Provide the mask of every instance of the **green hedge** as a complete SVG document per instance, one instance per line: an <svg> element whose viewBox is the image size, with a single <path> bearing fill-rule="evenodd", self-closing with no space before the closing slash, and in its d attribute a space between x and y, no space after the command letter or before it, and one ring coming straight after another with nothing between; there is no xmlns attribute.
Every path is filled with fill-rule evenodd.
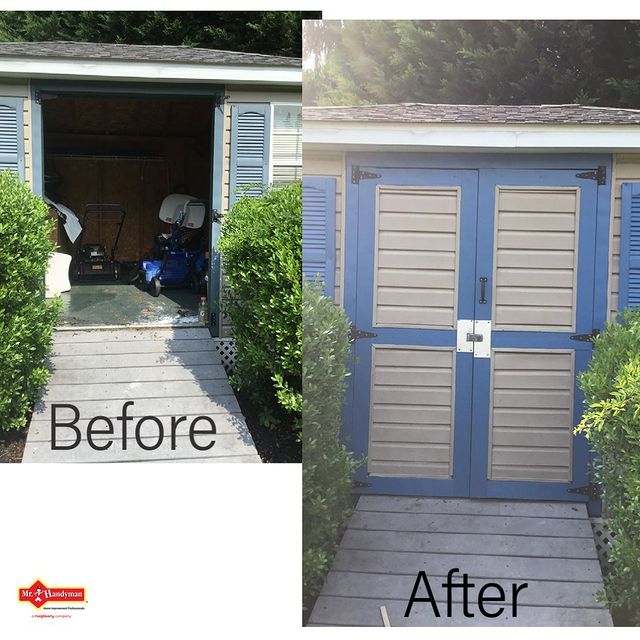
<svg viewBox="0 0 640 640"><path fill-rule="evenodd" d="M261 422L268 427L288 426L299 435L301 419L301 321L302 195L301 182L284 187L267 189L261 197L240 197L224 219L219 247L228 286L223 293L223 310L232 323L236 349L236 364L231 380L235 387L250 397L259 409Z"/></svg>
<svg viewBox="0 0 640 640"><path fill-rule="evenodd" d="M9 171L0 172L0 429L9 430L24 427L24 418L49 376L49 372L45 365L45 358L50 349L52 332L56 322L60 306L59 301L44 301L44 280L49 258L55 247L49 238L53 225L47 207L42 199L33 195L29 187Z"/></svg>
<svg viewBox="0 0 640 640"><path fill-rule="evenodd" d="M598 461L594 466L595 477L602 487L604 504L610 527L615 536L610 553L611 570L605 577L605 593L614 613L627 623L640 625L640 312L627 310L619 318L620 322L607 325L606 329L595 341L594 352L588 370L580 375L579 382L585 396L585 411L581 422L576 431L585 433L598 457Z"/></svg>
<svg viewBox="0 0 640 640"><path fill-rule="evenodd" d="M343 311L335 306L331 299L322 295L319 284L305 284L303 306L303 572L304 605L307 611L319 592L335 552L344 523L352 511L353 502L351 493L353 473L359 464L340 441L340 432L350 346L348 340L349 322Z"/></svg>

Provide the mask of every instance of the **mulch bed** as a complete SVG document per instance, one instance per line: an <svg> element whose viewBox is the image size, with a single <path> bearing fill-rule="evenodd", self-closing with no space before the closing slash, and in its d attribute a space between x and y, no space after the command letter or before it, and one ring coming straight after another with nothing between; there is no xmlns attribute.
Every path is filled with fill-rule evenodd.
<svg viewBox="0 0 640 640"><path fill-rule="evenodd" d="M0 463L20 463L22 460L23 453L27 437L29 420L30 422L30 413L25 420L25 426L18 430L4 431L0 431Z"/></svg>
<svg viewBox="0 0 640 640"><path fill-rule="evenodd" d="M297 441L294 435L284 426L276 429L270 429L261 425L258 418L258 412L254 404L241 392L236 391L236 396L259 455L264 463L300 463L302 459L302 453L301 442Z"/></svg>

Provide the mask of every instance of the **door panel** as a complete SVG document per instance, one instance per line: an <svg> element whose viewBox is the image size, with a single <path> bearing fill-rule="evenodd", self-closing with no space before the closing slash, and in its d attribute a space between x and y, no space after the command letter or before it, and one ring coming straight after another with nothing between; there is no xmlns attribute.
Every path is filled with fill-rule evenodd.
<svg viewBox="0 0 640 640"><path fill-rule="evenodd" d="M356 298L356 327L376 335L355 343L357 363L354 379L354 412L366 427L353 433L353 449L368 457L367 469L360 469L356 479L381 492L413 492L450 496L468 490L471 392L471 353L456 353L456 314L473 312L473 296L477 179L477 171L412 170L374 169L380 178L363 180L358 187L358 246L356 291L345 291ZM464 302L458 297L464 291Z"/></svg>
<svg viewBox="0 0 640 640"><path fill-rule="evenodd" d="M575 325L575 284L577 267L579 212L579 191L577 187L564 189L543 186L526 188L498 186L496 190L496 223L494 269L495 290L493 316L495 329L513 329L543 331L572 330Z"/></svg>
<svg viewBox="0 0 640 640"><path fill-rule="evenodd" d="M572 436L570 427L573 419L573 351L494 350L492 361L492 403L490 416L489 479L496 480L568 481L571 477Z"/></svg>
<svg viewBox="0 0 640 640"><path fill-rule="evenodd" d="M369 444L368 470L370 474L417 477L450 478L452 474L453 431L455 375L455 351L451 349L382 345L373 346L372 366L371 416Z"/></svg>
<svg viewBox="0 0 640 640"><path fill-rule="evenodd" d="M374 267L374 326L432 328L445 327L454 328L456 321L456 279L460 193L457 187L402 187L380 184L377 189L376 242L376 259ZM416 265L409 269L408 264Z"/></svg>
<svg viewBox="0 0 640 640"><path fill-rule="evenodd" d="M481 170L479 184L477 277L487 277L486 304L480 304L476 293L475 319L492 321L491 358L474 359L471 495L481 497L505 497L576 500L587 500L584 496L566 492L569 488L588 484L588 447L583 436L573 436L573 428L580 419L581 397L574 376L586 367L592 348L590 343L570 339L576 333L590 333L593 327L594 264L597 182L576 177L576 170Z"/></svg>

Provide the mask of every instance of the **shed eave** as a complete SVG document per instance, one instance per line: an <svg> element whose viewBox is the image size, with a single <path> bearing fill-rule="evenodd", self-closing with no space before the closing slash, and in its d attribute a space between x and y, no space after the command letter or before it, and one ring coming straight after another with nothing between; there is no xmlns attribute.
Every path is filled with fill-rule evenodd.
<svg viewBox="0 0 640 640"><path fill-rule="evenodd" d="M298 68L262 65L217 65L201 63L146 62L115 60L107 60L0 57L0 77L11 78L55 79L109 80L113 81L170 82L235 83L302 87L302 70Z"/></svg>
<svg viewBox="0 0 640 640"><path fill-rule="evenodd" d="M508 124L392 123L311 121L304 120L303 143L310 148L335 147L347 150L379 148L412 150L509 151L539 152L544 151L574 151L578 152L593 151L613 152L620 151L640 151L640 125L574 125Z"/></svg>

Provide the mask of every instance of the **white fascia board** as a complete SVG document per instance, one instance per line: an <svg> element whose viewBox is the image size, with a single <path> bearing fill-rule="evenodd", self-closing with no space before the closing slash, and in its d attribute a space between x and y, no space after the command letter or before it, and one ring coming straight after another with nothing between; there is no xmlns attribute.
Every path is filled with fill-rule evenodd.
<svg viewBox="0 0 640 640"><path fill-rule="evenodd" d="M306 120L303 129L303 142L311 148L329 145L345 149L383 148L413 150L425 149L440 150L459 150L478 151L483 150L508 151L545 151L557 149L577 151L597 150L608 151L640 150L640 125L478 125L444 124L379 123L312 121Z"/></svg>
<svg viewBox="0 0 640 640"><path fill-rule="evenodd" d="M147 62L109 60L89 60L73 59L0 57L0 77L19 77L36 79L121 80L180 82L226 83L233 82L247 84L302 86L302 69L287 67L248 65L221 65L178 63Z"/></svg>

